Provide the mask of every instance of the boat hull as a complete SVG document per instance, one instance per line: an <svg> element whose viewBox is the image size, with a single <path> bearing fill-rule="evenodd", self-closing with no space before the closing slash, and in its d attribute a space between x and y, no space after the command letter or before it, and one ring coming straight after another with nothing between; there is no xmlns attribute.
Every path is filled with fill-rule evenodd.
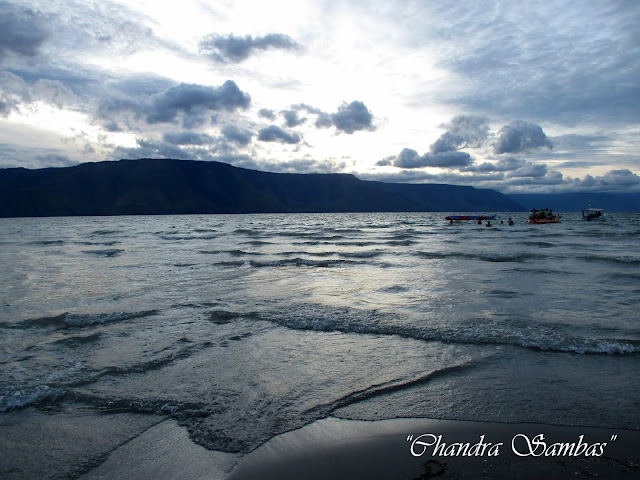
<svg viewBox="0 0 640 480"><path fill-rule="evenodd" d="M538 224L559 223L561 216L559 215L551 218L530 218L527 223L536 224Z"/></svg>

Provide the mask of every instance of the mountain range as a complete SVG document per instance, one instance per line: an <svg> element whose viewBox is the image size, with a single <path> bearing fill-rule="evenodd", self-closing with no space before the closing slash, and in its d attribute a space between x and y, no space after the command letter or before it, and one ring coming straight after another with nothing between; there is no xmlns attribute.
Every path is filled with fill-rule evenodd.
<svg viewBox="0 0 640 480"><path fill-rule="evenodd" d="M575 193L571 194L521 194L505 195L494 190L441 184L407 184L364 181L351 174L306 174L272 173L235 167L225 163L166 159L140 159L84 163L69 167L36 169L14 168L0 169L0 217L167 214L245 213L390 212L444 211L449 212L512 212L539 208L551 208L556 211L580 211L591 202L595 206L613 211L640 211L640 194Z"/></svg>
<svg viewBox="0 0 640 480"><path fill-rule="evenodd" d="M271 173L235 167L225 163L164 159L141 159L85 163L70 167L35 169L14 168L0 169L0 217L106 215L151 214L318 212L477 211L518 211L524 208L498 191L462 186L431 184L401 184L365 181L349 174L305 174Z"/></svg>

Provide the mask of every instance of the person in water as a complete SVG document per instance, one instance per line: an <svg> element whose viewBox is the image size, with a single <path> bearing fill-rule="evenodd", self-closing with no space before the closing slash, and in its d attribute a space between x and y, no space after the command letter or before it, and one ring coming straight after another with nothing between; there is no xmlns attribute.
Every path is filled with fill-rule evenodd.
<svg viewBox="0 0 640 480"><path fill-rule="evenodd" d="M514 223L511 217L509 217L508 221L508 225L513 226L514 224Z"/></svg>
<svg viewBox="0 0 640 480"><path fill-rule="evenodd" d="M492 225L490 221L491 220L488 220L486 226L487 227L491 227Z"/></svg>

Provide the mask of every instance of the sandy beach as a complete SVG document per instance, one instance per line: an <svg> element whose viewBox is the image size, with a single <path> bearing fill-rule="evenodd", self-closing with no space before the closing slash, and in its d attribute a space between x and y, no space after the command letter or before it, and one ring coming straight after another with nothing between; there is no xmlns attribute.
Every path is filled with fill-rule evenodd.
<svg viewBox="0 0 640 480"><path fill-rule="evenodd" d="M84 480L109 479L183 479L216 480L275 479L383 479L416 480L430 478L472 479L479 478L506 479L572 478L637 478L640 462L640 432L627 430L526 424L510 424L423 419L399 419L368 422L327 418L278 436L246 455L210 451L192 442L186 429L172 420L149 415L144 422L134 421L126 414L108 420L80 414L55 416L23 412L19 421L3 423L0 438L5 453L2 471L4 478L80 478ZM537 455L519 456L512 452L512 440L517 437L515 443L522 454L527 448L525 437L533 442L541 433L548 447L556 443L601 445L588 451L602 455L545 455L538 446L532 451ZM461 444L477 445L480 440L487 446L482 455L448 455ZM420 441L429 442L440 437L441 448L438 455L433 455L433 446L420 446ZM19 444L9 442L19 434L24 441ZM24 458L32 459L27 469L24 465Z"/></svg>

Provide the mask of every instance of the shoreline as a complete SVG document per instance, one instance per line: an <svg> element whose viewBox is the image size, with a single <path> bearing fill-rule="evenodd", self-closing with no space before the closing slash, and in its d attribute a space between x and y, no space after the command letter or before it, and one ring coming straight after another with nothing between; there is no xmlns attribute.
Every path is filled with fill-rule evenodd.
<svg viewBox="0 0 640 480"><path fill-rule="evenodd" d="M268 479L298 478L303 479L349 479L356 478L379 479L418 480L435 477L457 479L490 478L495 479L584 478L636 478L639 471L640 457L637 447L640 442L640 431L590 427L575 427L538 424L510 424L449 420L419 419L398 419L371 421L347 420L329 417L275 437L248 454L242 455L207 450L191 441L185 429L172 420L162 421L113 451L104 462L81 477L83 480L109 478L137 478L141 479L164 478L239 480L255 478ZM582 442L590 445L607 443L600 455L520 457L513 453L511 445L513 437L520 434L532 439L543 433L545 443L579 443L582 434ZM441 442L449 445L454 442L476 444L481 440L493 446L493 455L489 455L491 446L484 451L484 455L470 456L432 455L432 446L419 458L410 453L412 441L425 434L442 435ZM420 444L414 444L415 452L421 452ZM601 452L591 449L593 455Z"/></svg>

